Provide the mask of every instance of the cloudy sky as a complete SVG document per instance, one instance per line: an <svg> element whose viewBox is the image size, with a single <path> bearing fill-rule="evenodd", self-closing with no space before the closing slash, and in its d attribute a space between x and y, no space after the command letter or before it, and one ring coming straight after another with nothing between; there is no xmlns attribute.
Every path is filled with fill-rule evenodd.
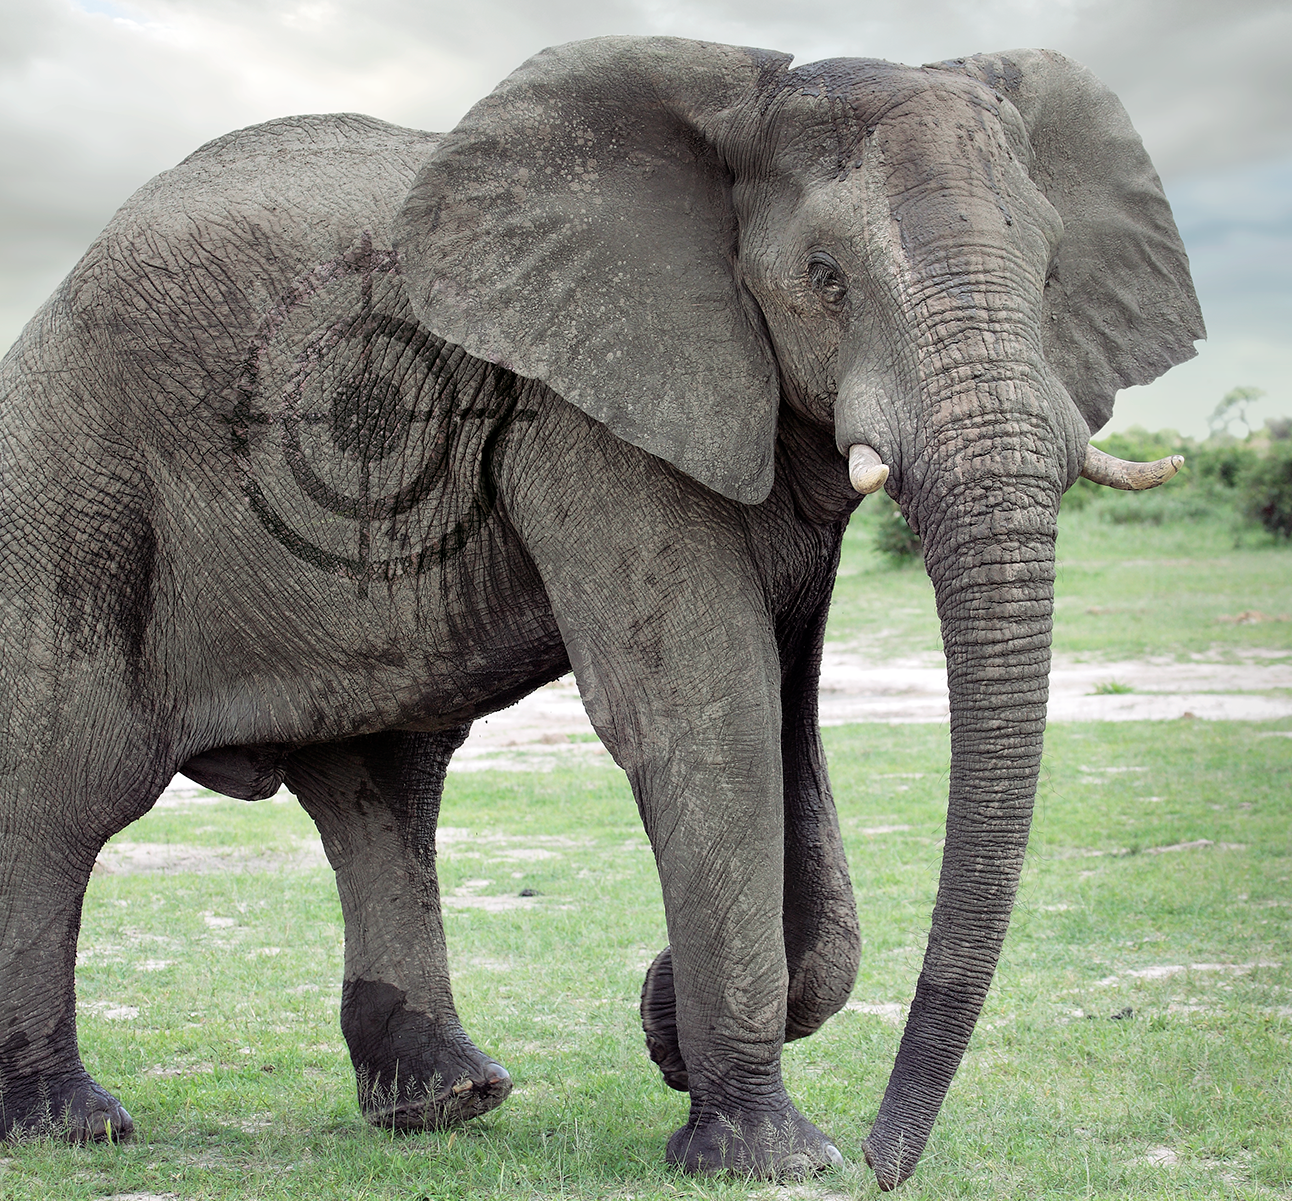
<svg viewBox="0 0 1292 1201"><path fill-rule="evenodd" d="M837 56L879 57L913 63L1022 46L1053 47L1087 64L1121 96L1158 167L1186 243L1211 337L1196 358L1149 387L1123 392L1110 429L1139 423L1205 435L1208 414L1228 388L1246 384L1267 390L1255 420L1292 411L1292 0L689 0L117 0L0 0L0 349L5 347L132 190L210 138L237 127L296 112L361 111L408 126L443 130L526 57L546 45L608 33L669 34L783 50L802 62Z"/></svg>

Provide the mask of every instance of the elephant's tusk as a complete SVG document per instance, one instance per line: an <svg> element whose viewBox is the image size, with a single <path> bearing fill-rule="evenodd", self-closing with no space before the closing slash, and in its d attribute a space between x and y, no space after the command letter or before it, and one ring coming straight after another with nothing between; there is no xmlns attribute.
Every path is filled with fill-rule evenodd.
<svg viewBox="0 0 1292 1201"><path fill-rule="evenodd" d="M883 463L878 453L866 444L853 444L849 451L849 477L854 490L864 496L873 493L883 486L889 476L889 467Z"/></svg>
<svg viewBox="0 0 1292 1201"><path fill-rule="evenodd" d="M1182 455L1174 455L1149 463L1139 463L1122 460L1097 449L1093 446L1088 446L1081 475L1095 483L1123 490L1143 490L1159 486L1173 477L1185 461Z"/></svg>

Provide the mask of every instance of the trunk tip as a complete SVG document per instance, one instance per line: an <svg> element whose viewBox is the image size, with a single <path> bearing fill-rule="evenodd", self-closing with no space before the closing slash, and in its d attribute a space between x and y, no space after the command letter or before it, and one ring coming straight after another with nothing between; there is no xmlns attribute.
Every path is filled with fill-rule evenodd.
<svg viewBox="0 0 1292 1201"><path fill-rule="evenodd" d="M884 1192L892 1191L912 1175L919 1158L919 1153L910 1158L903 1153L906 1149L900 1137L895 1150L895 1154L883 1154L877 1146L874 1130L871 1135L862 1142L862 1149L866 1164L874 1172L879 1189Z"/></svg>

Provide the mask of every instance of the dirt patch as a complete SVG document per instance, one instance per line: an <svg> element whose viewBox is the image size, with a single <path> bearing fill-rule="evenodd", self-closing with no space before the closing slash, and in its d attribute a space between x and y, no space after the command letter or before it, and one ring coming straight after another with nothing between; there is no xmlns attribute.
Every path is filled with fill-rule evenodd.
<svg viewBox="0 0 1292 1201"><path fill-rule="evenodd" d="M1157 965L1125 971L1124 975L1134 978L1145 979L1163 979L1186 972L1198 972L1221 973L1233 975L1244 975L1257 968L1280 968L1282 963L1264 960L1239 964L1199 963L1187 965Z"/></svg>
<svg viewBox="0 0 1292 1201"><path fill-rule="evenodd" d="M905 1014L906 1007L902 1004L889 1002L866 1002L851 1000L843 1007L848 1011L857 1012L878 1017L887 1024L894 1025L899 1025Z"/></svg>
<svg viewBox="0 0 1292 1201"><path fill-rule="evenodd" d="M1142 1157L1129 1161L1133 1163L1162 1167L1173 1167L1179 1164L1179 1156L1170 1148L1162 1146L1149 1148Z"/></svg>
<svg viewBox="0 0 1292 1201"><path fill-rule="evenodd" d="M279 854L252 853L237 848L161 843L119 841L105 847L96 861L93 872L100 875L173 874L218 874L312 869L327 863L321 842L304 841L298 850Z"/></svg>
<svg viewBox="0 0 1292 1201"><path fill-rule="evenodd" d="M106 1000L88 1002L77 1002L77 1015L86 1015L98 1017L110 1021L132 1021L138 1018L139 1008L135 1006L125 1005Z"/></svg>
<svg viewBox="0 0 1292 1201"><path fill-rule="evenodd" d="M144 1069L141 1075L163 1078L186 1078L200 1075L213 1074L214 1068L210 1063L202 1063L185 1066L171 1065L154 1065Z"/></svg>
<svg viewBox="0 0 1292 1201"><path fill-rule="evenodd" d="M1201 655L1186 663L1141 661L1083 662L1057 657L1050 675L1049 722L1199 720L1267 721L1292 717L1292 653L1248 648L1234 662L1222 663ZM572 675L542 687L509 708L479 720L449 765L451 771L550 771L575 766L616 766L587 719ZM940 655L928 655L889 662L873 661L840 644L826 646L820 682L820 720L825 727L856 723L948 723L947 674ZM224 803L223 799L178 776L156 804L162 808L185 808ZM1250 611L1233 620L1285 620ZM291 795L283 790L270 803L295 803Z"/></svg>
<svg viewBox="0 0 1292 1201"><path fill-rule="evenodd" d="M1208 839L1200 839L1189 842L1158 847L1146 848L1140 853L1154 855L1212 848L1224 852L1239 852L1247 850L1246 844L1223 842L1214 842ZM1104 850L1084 848L1062 848L1052 853L1050 857L1059 860L1076 858L1123 857L1133 855L1132 849L1124 847ZM1160 798L1147 798L1154 801Z"/></svg>
<svg viewBox="0 0 1292 1201"><path fill-rule="evenodd" d="M96 1198L95 1201L179 1201L179 1194L170 1193L135 1192L124 1194L120 1193L108 1195L100 1198Z"/></svg>
<svg viewBox="0 0 1292 1201"><path fill-rule="evenodd" d="M494 884L492 879L471 879L464 882L441 900L445 908L466 908L482 910L488 912L503 912L518 909L535 908L539 902L537 896L505 895L482 895L481 890Z"/></svg>

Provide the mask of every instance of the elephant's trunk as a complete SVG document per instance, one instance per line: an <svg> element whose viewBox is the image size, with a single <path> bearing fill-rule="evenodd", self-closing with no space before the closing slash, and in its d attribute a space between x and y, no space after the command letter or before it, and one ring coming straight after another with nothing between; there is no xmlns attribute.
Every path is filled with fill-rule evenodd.
<svg viewBox="0 0 1292 1201"><path fill-rule="evenodd" d="M930 467L918 512L928 569L934 583L948 667L952 757L945 848L928 947L896 1061L865 1153L882 1189L892 1189L913 1171L972 1033L994 973L1013 906L1027 842L1042 749L1052 629L1055 521L1059 482L1038 451L1048 441L1051 465L1064 440L1035 427L1023 436L976 435L961 441L958 457Z"/></svg>

